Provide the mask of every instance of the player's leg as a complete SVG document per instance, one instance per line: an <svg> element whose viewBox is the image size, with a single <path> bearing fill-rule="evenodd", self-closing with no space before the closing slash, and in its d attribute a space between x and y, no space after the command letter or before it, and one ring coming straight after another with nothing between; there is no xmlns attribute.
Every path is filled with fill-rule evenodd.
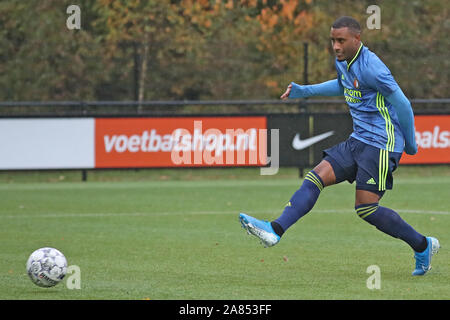
<svg viewBox="0 0 450 320"><path fill-rule="evenodd" d="M414 250L416 258L416 270L412 273L419 276L429 270L431 261L431 255L437 251L439 247L439 243L436 239L422 235L400 217L398 213L391 209L379 205L379 201L383 195L386 189L392 189L393 181L392 173L398 165L401 154L390 153L386 153L387 157L373 157L372 147L368 146L360 153L361 157L358 160L360 166L358 169L356 177L356 185L355 208L358 216L375 227L379 230L393 237L398 238L404 241ZM378 161L372 161L375 159L387 159L385 163ZM376 152L387 152L385 150ZM370 160L366 160L368 155Z"/></svg>
<svg viewBox="0 0 450 320"><path fill-rule="evenodd" d="M258 237L265 246L272 246L279 242L280 239L286 230L312 209L324 187L346 180L353 182L356 169L355 163L351 157L350 146L349 140L346 141L324 151L324 159L312 170L307 174L301 186L293 195L287 203L281 215L275 220L271 222L263 221L242 213L239 216L240 222L247 232Z"/></svg>
<svg viewBox="0 0 450 320"><path fill-rule="evenodd" d="M313 170L307 173L301 187L295 192L286 205L280 217L274 221L271 222L258 219L243 213L239 214L239 218L241 223L248 233L257 236L265 247L273 246L278 242L285 231L298 220L312 209L324 187L336 183L335 175L331 164L326 160L322 160Z"/></svg>
<svg viewBox="0 0 450 320"><path fill-rule="evenodd" d="M356 190L356 195L355 208L358 216L367 222L375 226L379 230L393 237L398 238L404 241L416 252L423 252L427 247L427 238L418 232L402 219L398 213L391 209L379 205L379 200L375 199L379 196L369 191L363 190ZM372 194L372 196L367 194Z"/></svg>
<svg viewBox="0 0 450 320"><path fill-rule="evenodd" d="M356 173L356 164L351 151L354 147L354 139L352 138L323 151L324 158L314 169L307 174L300 188L293 195L285 207L283 212L280 217L273 221L271 224L276 233L281 237L285 231L297 221L311 210L317 201L320 194L324 187L339 183L346 180L351 183L354 181Z"/></svg>
<svg viewBox="0 0 450 320"><path fill-rule="evenodd" d="M361 190L357 190L356 195L356 203L359 203L355 207L357 214L364 220L374 226L379 230L393 237L398 238L406 242L413 250L415 254L416 264L412 275L424 275L427 271L431 269L431 258L433 254L436 254L440 246L438 240L432 237L426 237L417 231L410 225L406 221L402 219L398 213L391 209L386 207L380 206L375 196L366 196L369 191Z"/></svg>
<svg viewBox="0 0 450 320"><path fill-rule="evenodd" d="M292 196L287 203L281 215L275 220L271 224L275 232L281 237L285 231L313 208L318 199L320 194L324 188L324 187L332 185L336 183L336 177L332 166L329 161L324 159L312 170L306 174L304 181L300 187Z"/></svg>

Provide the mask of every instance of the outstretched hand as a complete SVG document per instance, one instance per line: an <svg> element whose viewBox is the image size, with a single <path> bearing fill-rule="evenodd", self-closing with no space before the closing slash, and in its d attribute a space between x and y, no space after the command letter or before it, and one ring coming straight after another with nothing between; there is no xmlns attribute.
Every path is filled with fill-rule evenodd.
<svg viewBox="0 0 450 320"><path fill-rule="evenodd" d="M285 100L289 97L290 91L291 93L292 84L289 84L286 91L280 96L280 99Z"/></svg>

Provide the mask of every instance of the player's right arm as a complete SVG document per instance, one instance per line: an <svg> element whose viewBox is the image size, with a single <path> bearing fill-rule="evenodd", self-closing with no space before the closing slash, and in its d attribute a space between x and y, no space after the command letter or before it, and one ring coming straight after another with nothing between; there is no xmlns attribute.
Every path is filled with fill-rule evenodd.
<svg viewBox="0 0 450 320"><path fill-rule="evenodd" d="M339 96L343 95L343 87L337 79L333 79L319 84L309 85L299 85L294 82L288 85L286 92L279 98L284 99L290 98L291 99L300 98L304 98L312 96Z"/></svg>

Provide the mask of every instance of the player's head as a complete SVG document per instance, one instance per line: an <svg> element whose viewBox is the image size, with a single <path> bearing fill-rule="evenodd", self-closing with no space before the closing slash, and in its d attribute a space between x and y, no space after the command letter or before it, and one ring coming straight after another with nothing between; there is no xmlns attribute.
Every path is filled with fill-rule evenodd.
<svg viewBox="0 0 450 320"><path fill-rule="evenodd" d="M350 60L354 57L360 46L360 42L361 28L359 24L353 17L344 16L337 19L332 25L330 35L332 47L336 56L339 61Z"/></svg>

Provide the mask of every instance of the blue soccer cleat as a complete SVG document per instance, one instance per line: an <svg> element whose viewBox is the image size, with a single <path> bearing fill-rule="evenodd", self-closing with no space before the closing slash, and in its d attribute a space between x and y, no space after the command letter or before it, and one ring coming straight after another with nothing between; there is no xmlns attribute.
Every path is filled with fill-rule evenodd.
<svg viewBox="0 0 450 320"><path fill-rule="evenodd" d="M427 271L431 270L431 259L433 255L437 253L440 247L439 241L435 238L431 237L426 237L428 244L426 250L420 253L416 251L414 257L416 261L415 269L412 274L414 276L425 275Z"/></svg>
<svg viewBox="0 0 450 320"><path fill-rule="evenodd" d="M280 241L280 236L277 235L273 229L270 222L257 219L246 214L240 212L239 219L243 228L247 230L247 233L255 236L259 238L262 244L266 247L274 246L276 244Z"/></svg>

